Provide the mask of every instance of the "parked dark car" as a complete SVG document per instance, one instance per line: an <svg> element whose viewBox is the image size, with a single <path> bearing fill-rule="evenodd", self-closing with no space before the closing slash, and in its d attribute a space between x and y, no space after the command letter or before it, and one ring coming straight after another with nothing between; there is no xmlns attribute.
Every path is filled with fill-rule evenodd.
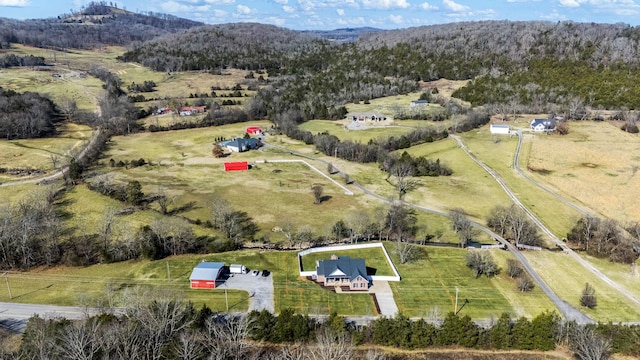
<svg viewBox="0 0 640 360"><path fill-rule="evenodd" d="M265 269L266 270L262 270L262 275L263 277L267 277L271 274L270 273L269 271Z"/></svg>

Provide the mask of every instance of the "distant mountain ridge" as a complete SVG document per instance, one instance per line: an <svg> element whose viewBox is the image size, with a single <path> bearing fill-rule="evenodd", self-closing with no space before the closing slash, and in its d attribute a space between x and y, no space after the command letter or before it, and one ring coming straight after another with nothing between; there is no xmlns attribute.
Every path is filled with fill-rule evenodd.
<svg viewBox="0 0 640 360"><path fill-rule="evenodd" d="M359 28L343 28L331 30L305 30L301 32L305 33L319 37L334 43L348 43L357 41L362 35L367 34L380 32L386 30L370 27L361 27Z"/></svg>
<svg viewBox="0 0 640 360"><path fill-rule="evenodd" d="M0 18L0 48L7 47L11 43L16 43L38 47L68 49L88 49L105 45L118 45L125 46L135 41L146 41L158 36L173 33L205 24L177 17L171 15L156 13L140 14L109 6L104 2L92 2L78 12L45 19L38 19L20 20Z"/></svg>

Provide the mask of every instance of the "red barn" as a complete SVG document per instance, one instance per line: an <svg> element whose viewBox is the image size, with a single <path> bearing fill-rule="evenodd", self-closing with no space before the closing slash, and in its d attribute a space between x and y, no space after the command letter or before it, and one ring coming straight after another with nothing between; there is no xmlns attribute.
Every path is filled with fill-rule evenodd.
<svg viewBox="0 0 640 360"><path fill-rule="evenodd" d="M254 135L262 135L263 132L261 128L256 126L251 126L246 128L246 132L249 134Z"/></svg>
<svg viewBox="0 0 640 360"><path fill-rule="evenodd" d="M225 263L219 262L206 262L204 261L200 263L193 269L189 279L191 288L207 288L212 289L216 287L216 281L222 273Z"/></svg>
<svg viewBox="0 0 640 360"><path fill-rule="evenodd" d="M233 171L248 170L248 162L225 162L224 165L224 170L227 171Z"/></svg>

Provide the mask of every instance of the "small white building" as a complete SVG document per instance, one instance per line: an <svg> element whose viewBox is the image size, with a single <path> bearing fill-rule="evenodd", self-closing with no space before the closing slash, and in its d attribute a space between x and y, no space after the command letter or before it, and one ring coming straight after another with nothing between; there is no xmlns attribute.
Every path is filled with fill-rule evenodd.
<svg viewBox="0 0 640 360"><path fill-rule="evenodd" d="M490 127L490 133L493 134L510 134L510 126L505 124L491 124Z"/></svg>
<svg viewBox="0 0 640 360"><path fill-rule="evenodd" d="M429 101L420 99L418 100L412 100L410 104L410 107L423 106L428 106L428 102Z"/></svg>

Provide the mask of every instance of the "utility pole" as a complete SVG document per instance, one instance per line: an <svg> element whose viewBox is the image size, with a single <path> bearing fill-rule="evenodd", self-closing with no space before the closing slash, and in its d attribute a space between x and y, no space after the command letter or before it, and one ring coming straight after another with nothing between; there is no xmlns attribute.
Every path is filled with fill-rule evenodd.
<svg viewBox="0 0 640 360"><path fill-rule="evenodd" d="M454 313L457 313L458 309L458 294L459 290L457 286L456 289L455 304Z"/></svg>
<svg viewBox="0 0 640 360"><path fill-rule="evenodd" d="M170 275L170 270L169 265L167 260L166 265L167 272L168 282L172 281L171 280Z"/></svg>
<svg viewBox="0 0 640 360"><path fill-rule="evenodd" d="M225 290L225 294L226 308L227 314L229 310L228 298L227 289L226 280L224 284Z"/></svg>
<svg viewBox="0 0 640 360"><path fill-rule="evenodd" d="M9 299L12 299L12 295L8 279L8 272L6 272L2 275L5 279L8 291L9 297Z"/></svg>

